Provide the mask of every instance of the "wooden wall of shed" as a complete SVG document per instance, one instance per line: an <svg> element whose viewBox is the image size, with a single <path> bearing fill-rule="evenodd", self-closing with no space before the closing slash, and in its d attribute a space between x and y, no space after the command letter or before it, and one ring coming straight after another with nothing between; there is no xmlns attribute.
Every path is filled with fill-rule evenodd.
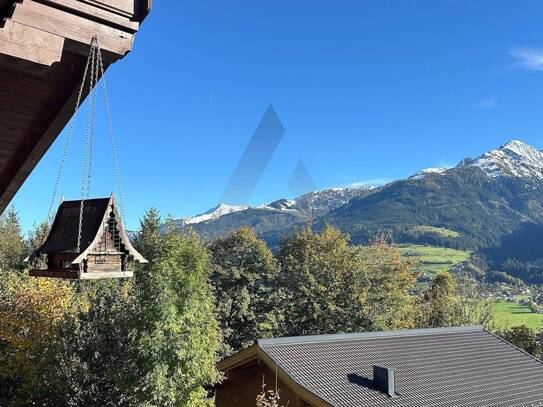
<svg viewBox="0 0 543 407"><path fill-rule="evenodd" d="M276 374L263 363L256 360L245 365L239 367L228 372L227 379L216 388L216 396L215 401L217 407L256 407L256 397L261 392L263 377L266 384L266 390L271 390L275 389ZM280 395L280 405L287 405L290 407L308 407L310 405L297 397L293 390L280 380L278 379L277 387Z"/></svg>
<svg viewBox="0 0 543 407"><path fill-rule="evenodd" d="M97 271L101 272L106 271L122 271L122 259L120 254L111 254L101 255L89 254L88 257L87 268L89 272ZM103 259L105 262L97 262L98 259Z"/></svg>

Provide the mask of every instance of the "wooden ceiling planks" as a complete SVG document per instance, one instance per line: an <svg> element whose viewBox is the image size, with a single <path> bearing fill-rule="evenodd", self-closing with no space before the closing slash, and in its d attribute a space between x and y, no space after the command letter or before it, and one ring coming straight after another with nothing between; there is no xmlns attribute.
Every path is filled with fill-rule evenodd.
<svg viewBox="0 0 543 407"><path fill-rule="evenodd" d="M67 123L73 113L78 89L82 76L90 42L93 36L97 36L104 51L105 67L122 58L131 50L134 37L142 20L149 13L151 2L146 0L22 0L17 2L0 0L0 15L8 15L0 28L0 212L4 210L20 187ZM84 89L84 96L88 95L88 89ZM11 13L4 13L8 7Z"/></svg>

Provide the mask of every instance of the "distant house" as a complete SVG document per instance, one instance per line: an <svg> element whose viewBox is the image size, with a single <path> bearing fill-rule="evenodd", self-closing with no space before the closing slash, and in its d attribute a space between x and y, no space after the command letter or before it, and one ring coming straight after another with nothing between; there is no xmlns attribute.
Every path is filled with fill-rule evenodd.
<svg viewBox="0 0 543 407"><path fill-rule="evenodd" d="M407 407L474 406L520 407L538 405L543 401L543 363L481 327L462 327L297 337L259 340L257 344L220 362L219 367L227 377L216 389L216 403L218 407L254 406L264 378L268 390L277 387L281 397L280 404L292 407L318 406L359 407L388 406Z"/></svg>

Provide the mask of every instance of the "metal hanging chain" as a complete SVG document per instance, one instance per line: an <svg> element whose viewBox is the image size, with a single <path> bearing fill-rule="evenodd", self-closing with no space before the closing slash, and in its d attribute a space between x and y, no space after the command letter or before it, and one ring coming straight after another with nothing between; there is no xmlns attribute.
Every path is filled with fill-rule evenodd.
<svg viewBox="0 0 543 407"><path fill-rule="evenodd" d="M98 75L98 62L96 58L97 46L95 48L95 53L93 56L93 63L91 67L91 85L92 89L89 100L89 108L91 111L91 120L89 124L89 133L88 156L87 176L86 187L86 199L90 199L91 185L92 161L94 145L96 124L97 89Z"/></svg>
<svg viewBox="0 0 543 407"><path fill-rule="evenodd" d="M97 37L93 37L90 48L76 102L61 160L48 213L48 220L52 221L52 211L55 200L75 128L76 120L90 67L89 90L89 101L87 109L87 122L85 128L82 173L81 197L77 241L77 251L80 253L83 223L84 201L90 197L92 173L92 160L94 145L96 122L97 88L99 76L103 82L104 100L108 125L108 131L112 149L116 182L119 195L119 208L122 221L124 221L124 201L119 163L115 137L113 129L111 110L105 77L105 71L100 48Z"/></svg>
<svg viewBox="0 0 543 407"><path fill-rule="evenodd" d="M118 156L115 136L114 132L110 105L104 68L101 51L97 41L97 56L103 88L105 106L108 125L108 132L112 149L112 155L114 163L115 176L119 198L118 200L119 204L120 214L122 222L124 223L124 197L122 187L122 181Z"/></svg>
<svg viewBox="0 0 543 407"><path fill-rule="evenodd" d="M69 149L75 128L76 120L79 109L86 80L91 60L90 56L93 51L91 47L86 63L82 80L79 89L73 115L70 121L67 137L62 156L60 165L57 174L56 180L54 185L53 192L48 211L47 221L52 224L53 212L53 208L60 182L63 172Z"/></svg>
<svg viewBox="0 0 543 407"><path fill-rule="evenodd" d="M98 44L96 36L92 38L91 45L91 49L89 55L91 71L89 87L89 101L87 111L87 121L85 130L82 172L81 198L80 205L78 230L77 241L77 252L80 253L83 222L84 202L86 197L88 198L90 194L90 187L92 155L92 148L94 141L94 134L96 115L96 110L95 106L96 96L97 62L96 56Z"/></svg>

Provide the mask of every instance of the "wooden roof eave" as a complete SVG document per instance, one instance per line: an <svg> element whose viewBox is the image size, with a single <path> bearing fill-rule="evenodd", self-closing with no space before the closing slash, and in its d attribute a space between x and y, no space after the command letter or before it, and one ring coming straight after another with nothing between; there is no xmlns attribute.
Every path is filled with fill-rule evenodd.
<svg viewBox="0 0 543 407"><path fill-rule="evenodd" d="M217 368L221 371L228 371L238 367L258 358L258 345L252 345L244 350L237 353L227 358L222 360L217 364Z"/></svg>
<svg viewBox="0 0 543 407"><path fill-rule="evenodd" d="M117 226L121 235L123 242L129 254L138 262L143 264L148 262L132 245L121 222L117 222ZM72 263L74 265L80 264L83 260L87 259L89 253L94 246L99 242L103 235L104 229L101 227L93 240L88 246ZM117 219L121 219L120 215L117 209L114 194L112 194L108 206L108 208L112 207L114 212ZM109 215L109 208L104 214L101 223L102 225L106 222Z"/></svg>
<svg viewBox="0 0 543 407"><path fill-rule="evenodd" d="M264 363L270 370L277 373L277 377L295 393L299 398L316 407L333 407L332 404L310 390L296 381L269 356L261 346L257 345L252 346L229 357L219 362L217 366L219 370L227 372L243 365L257 359Z"/></svg>
<svg viewBox="0 0 543 407"><path fill-rule="evenodd" d="M8 84L0 83L0 88L5 91L0 114L24 114L25 118L18 121L17 128L3 129L3 140L15 141L15 148L0 146L0 213L4 210L24 182L72 116L91 39L98 35L103 54L105 69L114 62L123 58L132 48L135 33L151 9L151 0L0 0L0 77L7 72L15 76L16 82ZM25 78L37 82L40 88L47 88L47 94L14 93L12 87L26 86L25 90L34 87L25 85ZM88 88L83 90L83 99L87 96Z"/></svg>

